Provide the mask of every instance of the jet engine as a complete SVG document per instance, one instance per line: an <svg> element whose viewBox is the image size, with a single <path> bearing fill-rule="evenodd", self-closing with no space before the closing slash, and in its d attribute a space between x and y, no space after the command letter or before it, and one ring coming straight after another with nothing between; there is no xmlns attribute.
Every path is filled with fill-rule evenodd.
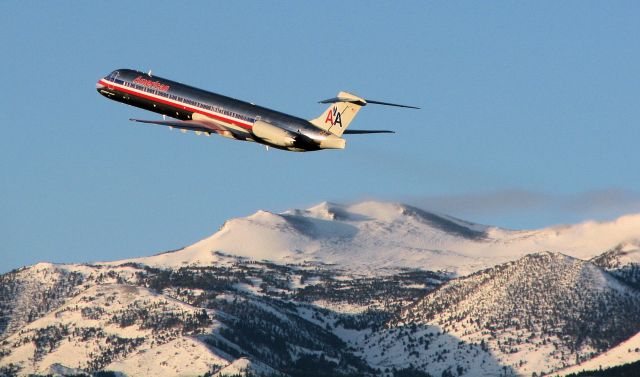
<svg viewBox="0 0 640 377"><path fill-rule="evenodd" d="M267 142L273 145L284 147L291 147L294 145L295 141L294 135L288 131L263 121L257 120L253 125L252 131L254 135Z"/></svg>

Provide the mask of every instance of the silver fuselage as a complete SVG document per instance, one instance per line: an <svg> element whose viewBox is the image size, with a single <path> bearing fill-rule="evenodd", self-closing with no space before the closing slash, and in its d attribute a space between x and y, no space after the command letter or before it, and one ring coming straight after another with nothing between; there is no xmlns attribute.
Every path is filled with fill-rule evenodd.
<svg viewBox="0 0 640 377"><path fill-rule="evenodd" d="M309 151L321 149L319 146L322 140L331 137L330 133L315 126L307 120L246 102L186 85L156 76L129 69L119 69L98 81L97 86L98 92L108 98L183 121L192 121L196 119L210 119L226 129L223 135L234 139L257 142L278 148L296 151ZM294 145L288 146L276 145L258 137L252 132L254 125L260 120L285 131L295 139Z"/></svg>

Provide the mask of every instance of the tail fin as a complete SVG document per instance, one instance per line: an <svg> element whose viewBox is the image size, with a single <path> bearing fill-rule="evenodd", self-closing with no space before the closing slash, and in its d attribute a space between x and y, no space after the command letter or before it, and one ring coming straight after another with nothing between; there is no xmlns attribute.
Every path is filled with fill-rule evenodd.
<svg viewBox="0 0 640 377"><path fill-rule="evenodd" d="M323 101L320 103L329 103L331 104L328 109L323 112L321 116L309 121L314 125L324 130L328 131L337 136L341 136L355 117L361 107L366 105L366 100L346 92L340 92L336 98Z"/></svg>

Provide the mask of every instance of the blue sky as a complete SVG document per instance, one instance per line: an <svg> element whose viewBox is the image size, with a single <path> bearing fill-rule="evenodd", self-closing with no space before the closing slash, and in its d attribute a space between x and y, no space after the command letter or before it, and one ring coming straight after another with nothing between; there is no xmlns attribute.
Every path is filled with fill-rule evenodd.
<svg viewBox="0 0 640 377"><path fill-rule="evenodd" d="M280 2L56 2L0 2L2 100L0 150L0 272L39 261L84 262L146 255L187 245L214 232L228 218L247 215L259 209L278 211L325 201L349 202L365 199L405 201L474 221L511 228L528 228L593 219L603 220L640 210L640 177L637 166L640 119L640 2L492 2ZM154 74L308 118L317 117L325 108L316 102L345 89L367 98L421 106L421 111L367 106L350 127L363 129L392 128L397 135L350 136L345 151L289 153L215 137L207 138L129 122L128 118L158 119L155 114L106 100L95 92L95 81L117 68L153 69Z"/></svg>

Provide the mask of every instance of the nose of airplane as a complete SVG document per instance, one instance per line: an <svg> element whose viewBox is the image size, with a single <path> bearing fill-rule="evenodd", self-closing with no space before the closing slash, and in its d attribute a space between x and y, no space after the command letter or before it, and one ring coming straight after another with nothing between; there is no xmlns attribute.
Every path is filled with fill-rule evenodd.
<svg viewBox="0 0 640 377"><path fill-rule="evenodd" d="M105 87L105 85L103 85L100 81L102 80L99 80L96 84L96 89L99 90Z"/></svg>

